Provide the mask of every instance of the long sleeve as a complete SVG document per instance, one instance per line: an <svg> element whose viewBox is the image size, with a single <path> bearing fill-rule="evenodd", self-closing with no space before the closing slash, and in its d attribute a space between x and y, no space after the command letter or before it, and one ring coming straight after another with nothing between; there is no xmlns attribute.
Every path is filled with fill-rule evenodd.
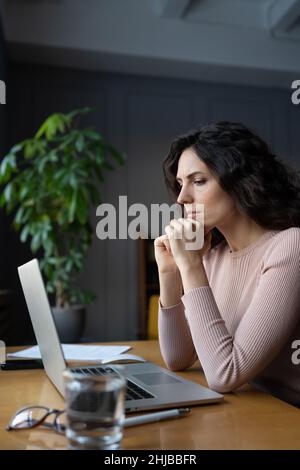
<svg viewBox="0 0 300 470"><path fill-rule="evenodd" d="M159 332L159 341L161 353L166 364L171 370L181 370L190 367L197 359L197 354L195 350L189 327L185 315L183 303L181 302L178 304L168 308L162 308L159 302L158 330Z"/></svg>
<svg viewBox="0 0 300 470"><path fill-rule="evenodd" d="M234 334L230 334L219 310L211 288L207 286L194 289L182 297L194 345L206 376L209 386L213 389L222 393L230 391L253 379L270 364L286 344L299 321L300 305L300 229L290 229L287 237L279 237L270 249L266 251L263 261L259 280L248 307L241 319Z"/></svg>

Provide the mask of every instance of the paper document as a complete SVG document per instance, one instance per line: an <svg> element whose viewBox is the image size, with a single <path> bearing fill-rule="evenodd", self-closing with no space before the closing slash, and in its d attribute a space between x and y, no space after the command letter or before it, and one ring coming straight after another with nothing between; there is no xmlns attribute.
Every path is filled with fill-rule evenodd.
<svg viewBox="0 0 300 470"><path fill-rule="evenodd" d="M123 353L131 349L131 346L108 346L88 345L84 345L62 344L63 353L66 360L83 361L92 361L101 362L101 361ZM40 359L41 357L40 351L38 346L34 346L14 353L6 354L10 357L21 358L29 358Z"/></svg>
<svg viewBox="0 0 300 470"><path fill-rule="evenodd" d="M139 362L146 362L146 360L140 356L138 356L131 354L119 354L121 355L116 355L109 357L106 358L102 360L102 364L115 363L129 363L134 362L132 363Z"/></svg>

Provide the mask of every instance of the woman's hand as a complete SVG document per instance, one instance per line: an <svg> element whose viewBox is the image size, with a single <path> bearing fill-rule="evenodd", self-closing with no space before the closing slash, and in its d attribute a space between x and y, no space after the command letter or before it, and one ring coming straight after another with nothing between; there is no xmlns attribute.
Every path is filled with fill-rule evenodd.
<svg viewBox="0 0 300 470"><path fill-rule="evenodd" d="M159 273L175 273L179 270L172 254L169 240L167 235L163 235L155 239L154 244L155 253L155 257L158 267Z"/></svg>
<svg viewBox="0 0 300 470"><path fill-rule="evenodd" d="M192 268L196 268L202 263L202 259L205 253L210 249L211 241L211 231L205 234L204 227L198 220L180 218L182 219L173 219L165 229L169 242L174 261L180 271ZM202 247L201 244L202 239L203 241ZM200 247L196 246L200 243ZM193 250L193 244L195 247Z"/></svg>
<svg viewBox="0 0 300 470"><path fill-rule="evenodd" d="M163 307L168 307L176 305L180 302L183 289L181 276L171 251L170 243L166 234L155 239L154 244L156 261L158 266L160 287L160 302Z"/></svg>

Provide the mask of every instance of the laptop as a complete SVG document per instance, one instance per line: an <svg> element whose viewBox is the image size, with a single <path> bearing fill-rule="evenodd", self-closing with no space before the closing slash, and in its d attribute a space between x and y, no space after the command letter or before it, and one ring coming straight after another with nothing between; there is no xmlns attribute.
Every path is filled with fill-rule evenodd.
<svg viewBox="0 0 300 470"><path fill-rule="evenodd" d="M207 388L188 380L184 379L172 372L149 362L143 363L132 363L124 365L127 382L125 405L126 413L145 410L160 409L204 404L222 401L223 396ZM43 362L46 374L60 393L64 396L63 372L67 366L52 314L45 287L37 259L34 259L17 268L26 302ZM101 365L95 365L70 367L76 373L100 375L110 373L115 369L113 365Z"/></svg>

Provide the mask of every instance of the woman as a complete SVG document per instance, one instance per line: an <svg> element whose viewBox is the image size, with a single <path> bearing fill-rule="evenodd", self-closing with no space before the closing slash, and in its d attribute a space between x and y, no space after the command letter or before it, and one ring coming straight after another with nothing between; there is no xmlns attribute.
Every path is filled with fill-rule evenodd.
<svg viewBox="0 0 300 470"><path fill-rule="evenodd" d="M162 355L168 367L173 370L183 370L199 359L210 387L222 393L229 392L248 382L296 406L300 406L300 367L292 362L293 340L300 340L300 184L295 173L279 162L263 140L241 124L225 122L208 125L175 140L163 165L167 185L177 195L177 202L183 206L186 218L171 221L164 236L155 239L155 254L159 272L160 286L159 338ZM188 230L194 225L201 230L195 209L197 204L204 204L204 246L199 250L186 250L186 237L176 238L181 229Z"/></svg>

